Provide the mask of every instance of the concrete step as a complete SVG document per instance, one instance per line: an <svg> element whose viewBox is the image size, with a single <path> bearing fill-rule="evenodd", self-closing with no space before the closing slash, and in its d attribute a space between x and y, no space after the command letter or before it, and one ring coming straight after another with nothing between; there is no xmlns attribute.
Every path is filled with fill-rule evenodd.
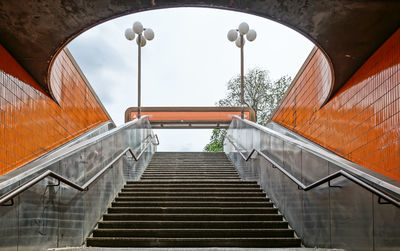
<svg viewBox="0 0 400 251"><path fill-rule="evenodd" d="M259 238L208 238L160 238L144 237L140 238L128 237L93 237L91 238L87 238L87 246L117 247L194 247L298 247L301 243L300 239L291 237Z"/></svg>
<svg viewBox="0 0 400 251"><path fill-rule="evenodd" d="M114 207L108 208L108 213L111 214L115 213L120 214L133 214L137 213L142 214L144 213L149 214L176 214L180 213L185 214L247 214L253 213L258 214L277 214L279 210L275 208L259 207L239 207L235 208L221 207L118 207L112 206Z"/></svg>
<svg viewBox="0 0 400 251"><path fill-rule="evenodd" d="M221 169L236 170L234 166L231 165L233 164L212 163L206 163L208 164L202 163L163 163L155 164L153 163L148 165L148 168L153 169L153 168L158 169L162 169L167 170L172 168L183 169L187 169L191 170L196 169Z"/></svg>
<svg viewBox="0 0 400 251"><path fill-rule="evenodd" d="M228 171L217 171L191 170L193 171L187 170L168 170L164 171L154 171L144 172L143 174L147 175L152 174L154 175L159 174L163 174L163 175L167 174L171 175L172 174L180 174L191 175L189 174L198 175L208 175L212 174L221 175L236 175L239 173L230 170Z"/></svg>
<svg viewBox="0 0 400 251"><path fill-rule="evenodd" d="M221 229L243 229L266 228L288 228L288 222L284 221L142 221L101 221L97 224L99 229L103 228L136 229L167 229L171 228L176 229L182 228L189 229L200 229L204 228Z"/></svg>
<svg viewBox="0 0 400 251"><path fill-rule="evenodd" d="M231 238L236 237L240 238L249 237L294 237L294 231L290 229L210 229L206 228L198 229L187 229L183 228L179 229L114 229L97 229L93 231L93 236L96 237L151 237L174 238Z"/></svg>
<svg viewBox="0 0 400 251"><path fill-rule="evenodd" d="M140 202L128 202L122 201L124 202L112 202L112 207L170 207L192 207L190 208L197 207L201 208L204 207L220 207L218 208L227 207L246 207L244 208L253 207L269 207L267 208L273 207L273 202L263 202L265 201L259 202L234 202L212 201L204 201L200 202L196 201L197 202L189 201L190 202L184 201L168 201L152 202L148 201Z"/></svg>
<svg viewBox="0 0 400 251"><path fill-rule="evenodd" d="M172 176L155 176L153 177L141 177L141 180L145 181L148 180L173 180L177 181L192 180L212 180L216 181L221 180L236 180L240 181L240 178L238 177L217 177L205 176L207 177L195 176L178 177Z"/></svg>
<svg viewBox="0 0 400 251"><path fill-rule="evenodd" d="M156 187L154 188L125 188L121 189L121 192L127 192L144 191L151 192L155 191L168 192L216 192L262 192L262 190L258 188L242 188L238 187L234 188L222 188L224 187L210 188L205 187L201 188L184 188L186 187L180 188L164 188Z"/></svg>
<svg viewBox="0 0 400 251"><path fill-rule="evenodd" d="M160 179L158 178L165 179L163 178L179 179L183 178L190 179L198 179L200 178L205 179L209 178L210 179L236 179L234 178L239 179L239 178L238 174L197 174L199 175L193 174L169 174L165 173L167 174L143 174L141 177L142 180L147 178L156 179Z"/></svg>
<svg viewBox="0 0 400 251"><path fill-rule="evenodd" d="M149 163L148 167L155 167L164 168L174 166L178 166L183 168L187 168L200 167L202 166L210 168L211 167L216 168L220 167L227 168L235 169L232 163L220 162L213 161L211 162L206 162L202 161L194 162L183 161L181 162L162 162L156 163L158 162L153 162Z"/></svg>
<svg viewBox="0 0 400 251"><path fill-rule="evenodd" d="M136 184L129 184L125 185L125 188L194 188L198 187L203 188L201 187L216 188L256 188L260 189L260 186L256 184L244 184L240 183L236 184L205 184L207 185L201 184L197 184L189 183L185 184L175 183L155 184L138 183Z"/></svg>
<svg viewBox="0 0 400 251"><path fill-rule="evenodd" d="M249 181L235 180L233 181L229 180L211 181L213 180L195 181L168 181L162 180L156 181L158 180L146 181L142 181L138 180L140 181L127 181L127 184L180 184L178 185L187 184L191 184L195 185L200 184L204 184L204 186L206 186L214 184L218 185L225 184L240 184L238 185L245 184L257 184L257 182L255 181Z"/></svg>
<svg viewBox="0 0 400 251"><path fill-rule="evenodd" d="M300 239L296 238L293 231L256 182L241 180L235 168L224 153L213 154L207 153L156 153L141 177L141 181L129 181L114 200L93 232L93 237L87 239L87 246L118 247L151 247L155 248L166 247L176 248L181 247L192 247L197 249L203 247L240 247L241 249L249 247L299 247L301 243Z"/></svg>
<svg viewBox="0 0 400 251"><path fill-rule="evenodd" d="M282 221L283 219L282 215L276 214L185 214L181 213L177 214L138 214L140 213L132 214L119 214L115 213L111 214L108 213L103 215L103 220L106 221L110 220L113 221L122 221L120 220L129 221L136 221L140 220L142 221L146 220L151 221Z"/></svg>
<svg viewBox="0 0 400 251"><path fill-rule="evenodd" d="M186 197L188 196L209 197L266 197L266 194L262 192L254 193L256 192L201 192L176 192L172 193L168 192L146 192L140 191L142 192L128 192L118 193L118 196L121 197L127 196L128 197L142 197L153 196L157 197L166 196L172 196L170 195Z"/></svg>
<svg viewBox="0 0 400 251"><path fill-rule="evenodd" d="M233 174L239 174L235 171L229 170L186 170L180 170L174 169L176 170L153 170L145 171L143 174L187 174L201 175L208 174L218 174L222 175L222 174L226 175Z"/></svg>
<svg viewBox="0 0 400 251"><path fill-rule="evenodd" d="M240 178L238 175L232 176L211 176L213 175L207 176L195 176L171 175L159 175L155 176L151 175L152 176L143 175L140 179L145 181L148 180L210 180L208 179L217 180L222 180L220 179L227 180L240 180Z"/></svg>
<svg viewBox="0 0 400 251"><path fill-rule="evenodd" d="M236 202L265 201L269 201L269 198L257 197L199 197L195 196L189 197L180 197L172 195L171 196L159 197L153 197L155 196L147 197L116 197L115 200L116 202L120 201L127 201L138 202L149 201L153 202L164 201L174 201L178 202L189 201L199 202L206 201L206 202L215 201L225 202L226 201L231 202L238 201Z"/></svg>
<svg viewBox="0 0 400 251"><path fill-rule="evenodd" d="M230 169L235 170L234 166L230 163L224 163L212 162L208 163L200 162L176 162L172 163L151 163L147 166L150 168L160 168L164 169L175 168L190 169L199 168L203 167L207 169L220 169L218 168L225 169Z"/></svg>
<svg viewBox="0 0 400 251"><path fill-rule="evenodd" d="M192 172L166 172L148 173L144 172L141 177L150 176L193 176L194 178L199 176L204 177L208 177L206 176L214 177L216 176L221 177L219 176L226 177L233 176L237 177L239 175L235 172L225 173L215 172L217 173L199 172L200 173Z"/></svg>

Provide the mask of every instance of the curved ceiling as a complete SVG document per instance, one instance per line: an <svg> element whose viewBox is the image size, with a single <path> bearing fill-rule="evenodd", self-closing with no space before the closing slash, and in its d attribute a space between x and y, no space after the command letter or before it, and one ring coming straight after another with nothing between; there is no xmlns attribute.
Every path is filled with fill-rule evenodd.
<svg viewBox="0 0 400 251"><path fill-rule="evenodd" d="M52 61L57 54L68 42L79 34L95 25L116 17L136 12L158 8L177 7L209 7L235 10L268 18L293 28L307 37L323 50L331 62L334 73L334 83L331 94L335 93L375 50L393 33L398 29L400 22L400 1L392 0L320 0L316 1L302 0L285 1L281 0L171 0L145 0L141 1L123 0L98 0L94 1L76 0L1 0L0 5L0 42L39 83L47 93L51 94L48 83L49 71Z"/></svg>

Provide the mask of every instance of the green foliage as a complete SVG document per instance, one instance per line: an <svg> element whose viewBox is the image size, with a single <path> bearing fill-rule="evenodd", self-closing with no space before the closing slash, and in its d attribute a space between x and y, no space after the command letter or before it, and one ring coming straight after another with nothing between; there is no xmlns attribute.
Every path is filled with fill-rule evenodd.
<svg viewBox="0 0 400 251"><path fill-rule="evenodd" d="M256 118L256 122L262 125L266 124L275 108L279 103L285 92L291 82L291 77L286 75L273 82L269 76L269 72L258 68L255 68L248 71L244 78L244 88L245 92L244 99L245 106L251 107L255 112ZM225 97L217 102L216 105L223 107L240 106L240 75L238 75L227 82L227 93ZM207 144L204 150L210 152L219 151L223 151L223 142L226 134L226 130L218 129L214 129L209 144Z"/></svg>
<svg viewBox="0 0 400 251"><path fill-rule="evenodd" d="M222 129L215 129L212 131L212 135L209 143L205 146L204 151L211 152L222 152L223 150L223 143L225 138L226 132L226 130Z"/></svg>
<svg viewBox="0 0 400 251"><path fill-rule="evenodd" d="M270 80L268 71L255 68L248 71L244 78L244 92L245 90L244 100L245 106L251 107L255 111L256 117L256 122L263 125L267 122L270 116L282 97L290 83L292 79L288 76L284 76L275 81ZM240 74L227 82L227 93L225 97L216 103L219 106L240 106Z"/></svg>

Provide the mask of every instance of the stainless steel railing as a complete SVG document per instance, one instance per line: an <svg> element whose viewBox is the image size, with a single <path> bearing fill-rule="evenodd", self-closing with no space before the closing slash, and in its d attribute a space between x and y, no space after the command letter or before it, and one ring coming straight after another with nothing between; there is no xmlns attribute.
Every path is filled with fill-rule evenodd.
<svg viewBox="0 0 400 251"><path fill-rule="evenodd" d="M47 177L51 177L58 180L58 184L54 185L56 186L60 185L60 181L61 182L79 191L87 191L90 185L103 175L108 169L113 167L113 164L119 160L123 156L128 152L129 152L135 161L138 161L142 155L151 143L155 145L159 145L159 140L157 135L153 135L155 136L150 136L150 141L148 136L146 139L147 141L138 156L136 156L132 149L128 147L108 164L95 175L84 184L81 186L74 182L52 171L48 170L41 174L31 179L0 197L0 205L5 206L11 206L15 204L13 198L17 196ZM153 139L156 139L156 143L153 143ZM5 203L10 202L9 205Z"/></svg>
<svg viewBox="0 0 400 251"><path fill-rule="evenodd" d="M230 142L244 160L248 162L255 152L260 155L271 163L272 163L274 168L276 168L289 178L291 180L299 186L297 187L301 190L308 191L321 185L328 182L330 187L330 181L336 178L341 177L345 177L350 180L359 185L365 189L377 195L379 204L386 204L390 203L400 208L400 202L397 198L378 189L370 185L346 171L340 170L336 172L318 180L307 186L300 181L282 167L275 161L262 152L254 148L251 150L250 154L246 157L242 152L242 150L246 150L240 148L229 135L226 135L226 139ZM382 201L383 198L386 202Z"/></svg>

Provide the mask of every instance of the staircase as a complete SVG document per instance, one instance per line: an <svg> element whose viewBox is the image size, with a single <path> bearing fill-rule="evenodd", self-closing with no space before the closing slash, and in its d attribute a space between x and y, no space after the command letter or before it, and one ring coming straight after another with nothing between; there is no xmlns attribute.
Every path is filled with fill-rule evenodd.
<svg viewBox="0 0 400 251"><path fill-rule="evenodd" d="M154 156L149 165L144 172L140 181L129 181L115 199L111 206L98 224L98 228L93 231L93 236L87 239L87 246L104 247L300 247L302 241L294 236L294 231L288 228L288 224L256 182L245 181L241 180L232 164L224 153L183 153L157 152Z"/></svg>

